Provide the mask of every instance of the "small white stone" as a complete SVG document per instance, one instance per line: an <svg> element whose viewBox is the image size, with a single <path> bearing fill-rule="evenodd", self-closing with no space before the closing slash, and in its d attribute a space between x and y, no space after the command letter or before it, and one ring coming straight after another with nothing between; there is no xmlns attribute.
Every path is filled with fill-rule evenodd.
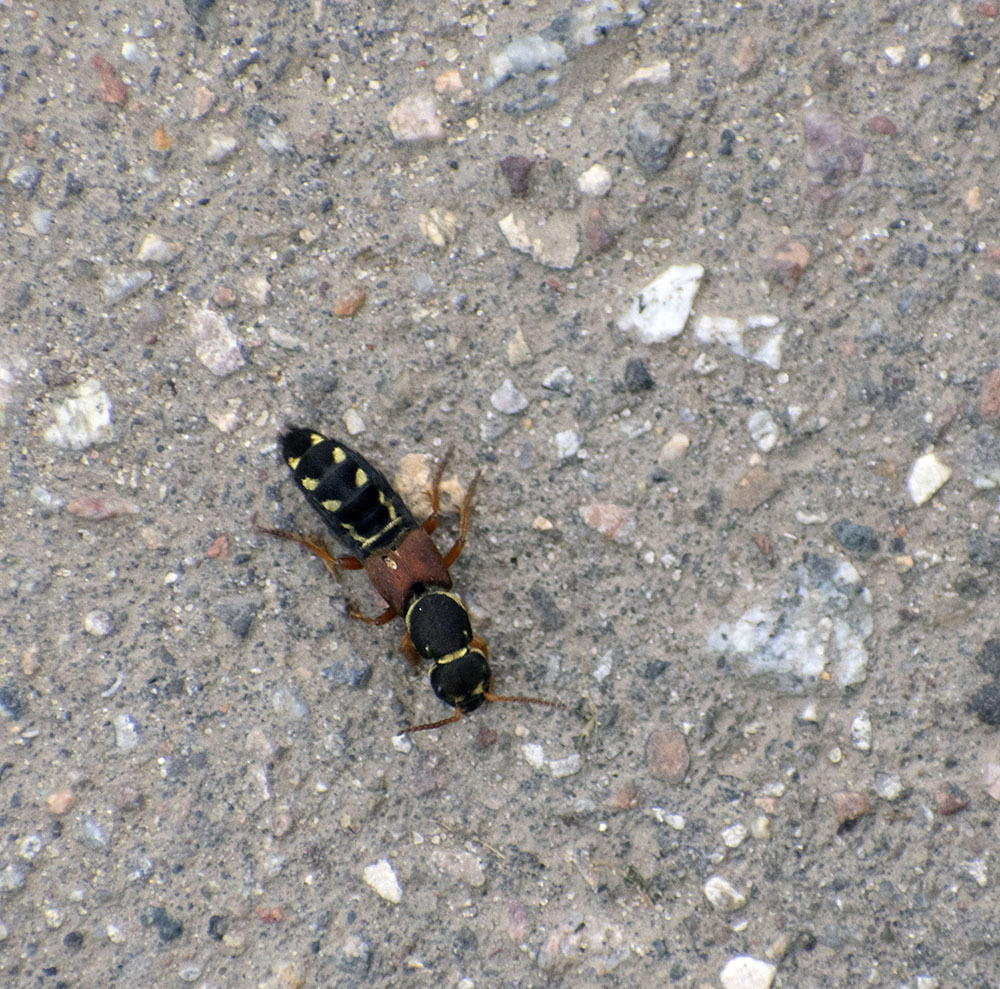
<svg viewBox="0 0 1000 989"><path fill-rule="evenodd" d="M713 876L708 879L703 888L704 894L715 910L723 912L733 912L742 908L746 903L746 896L738 891L734 886L725 879L719 876Z"/></svg>
<svg viewBox="0 0 1000 989"><path fill-rule="evenodd" d="M199 360L214 374L224 378L245 364L237 339L230 329L228 319L208 308L194 311L189 322L189 329L195 341L195 353Z"/></svg>
<svg viewBox="0 0 1000 989"><path fill-rule="evenodd" d="M113 621L111 616L107 611L100 609L95 609L87 614L84 618L84 628L87 633L99 638L105 637L113 631Z"/></svg>
<svg viewBox="0 0 1000 989"><path fill-rule="evenodd" d="M928 501L948 480L951 475L951 469L937 458L932 451L917 459L914 463L907 482L907 488L911 498L916 505L921 505Z"/></svg>
<svg viewBox="0 0 1000 989"><path fill-rule="evenodd" d="M561 431L556 434L554 438L557 455L561 460L575 456L579 450L582 444L582 436L576 429Z"/></svg>
<svg viewBox="0 0 1000 989"><path fill-rule="evenodd" d="M547 390L558 391L565 395L569 396L572 392L572 388L575 380L574 376L567 366L559 366L543 379L542 384Z"/></svg>
<svg viewBox="0 0 1000 989"><path fill-rule="evenodd" d="M669 83L671 75L671 67L669 61L663 61L650 65L641 67L629 76L624 82L625 87L642 85L659 86L665 86Z"/></svg>
<svg viewBox="0 0 1000 989"><path fill-rule="evenodd" d="M561 759L550 760L549 765L550 772L554 778L563 778L581 771L581 758L579 753L573 753Z"/></svg>
<svg viewBox="0 0 1000 989"><path fill-rule="evenodd" d="M522 746L522 754L527 762L532 768L539 769L543 768L546 763L543 746L537 743L524 743Z"/></svg>
<svg viewBox="0 0 1000 989"><path fill-rule="evenodd" d="M138 746L139 736L134 721L128 713L120 713L114 717L114 727L116 747L125 751L132 751Z"/></svg>
<svg viewBox="0 0 1000 989"><path fill-rule="evenodd" d="M204 155L205 162L209 164L217 164L221 163L231 156L239 148L239 142L235 137L224 135L214 135L210 139Z"/></svg>
<svg viewBox="0 0 1000 989"><path fill-rule="evenodd" d="M735 956L729 960L720 972L720 981L724 989L768 989L772 984L776 971L776 966L767 962L747 956Z"/></svg>
<svg viewBox="0 0 1000 989"><path fill-rule="evenodd" d="M875 777L875 791L878 796L883 799L891 802L897 800L902 795L904 787L901 779L898 774L893 773L891 774L880 774Z"/></svg>
<svg viewBox="0 0 1000 989"><path fill-rule="evenodd" d="M905 46L889 46L884 51L886 58L890 65L895 66L901 65L906 55L906 50Z"/></svg>
<svg viewBox="0 0 1000 989"><path fill-rule="evenodd" d="M578 177L578 188L582 194L597 197L605 196L610 190L612 183L612 177L610 171L603 165L598 163L593 165Z"/></svg>
<svg viewBox="0 0 1000 989"><path fill-rule="evenodd" d="M528 405L528 399L515 387L510 379L505 379L501 386L491 396L491 403L499 412L509 415L517 414L525 409Z"/></svg>
<svg viewBox="0 0 1000 989"><path fill-rule="evenodd" d="M663 446L658 455L658 465L665 466L682 458L686 453L690 446L690 441L689 437L681 433L675 433Z"/></svg>
<svg viewBox="0 0 1000 989"><path fill-rule="evenodd" d="M181 248L177 245L167 241L157 233L151 232L144 238L137 254L137 260L144 262L167 264L180 254Z"/></svg>
<svg viewBox="0 0 1000 989"><path fill-rule="evenodd" d="M343 416L345 428L348 434L352 436L358 435L366 430L366 426L360 414L354 409L350 407Z"/></svg>
<svg viewBox="0 0 1000 989"><path fill-rule="evenodd" d="M401 142L436 141L444 137L444 126L438 111L438 102L434 95L428 92L417 92L404 97L388 114L388 123L394 139Z"/></svg>
<svg viewBox="0 0 1000 989"><path fill-rule="evenodd" d="M747 423L747 427L751 437L754 442L762 452L768 452L774 448L778 440L778 427L771 415L765 410L760 410L750 416Z"/></svg>
<svg viewBox="0 0 1000 989"><path fill-rule="evenodd" d="M735 849L741 845L748 835L748 828L740 822L725 829L721 833L721 837L723 842L727 847Z"/></svg>
<svg viewBox="0 0 1000 989"><path fill-rule="evenodd" d="M96 443L107 442L112 438L111 414L112 406L110 398L102 389L99 380L92 378L82 383L74 396L69 397L54 409L55 424L45 430L44 437L47 442L70 449L82 450Z"/></svg>
<svg viewBox="0 0 1000 989"><path fill-rule="evenodd" d="M866 752L870 751L872 746L872 722L866 711L863 711L853 720L850 733L852 744L861 751Z"/></svg>
<svg viewBox="0 0 1000 989"><path fill-rule="evenodd" d="M402 898L402 890L391 864L387 860L383 859L371 865L366 866L363 871L363 880L383 898L390 903L396 904L400 903Z"/></svg>
<svg viewBox="0 0 1000 989"><path fill-rule="evenodd" d="M683 330L704 273L702 265L694 263L673 265L639 291L629 310L618 322L619 329L625 331L634 328L644 343L661 343L680 334Z"/></svg>

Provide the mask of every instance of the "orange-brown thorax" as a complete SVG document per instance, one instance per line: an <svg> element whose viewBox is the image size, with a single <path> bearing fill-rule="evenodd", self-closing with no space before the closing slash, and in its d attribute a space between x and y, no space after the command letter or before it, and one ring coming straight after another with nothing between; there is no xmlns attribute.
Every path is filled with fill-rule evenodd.
<svg viewBox="0 0 1000 989"><path fill-rule="evenodd" d="M452 582L440 552L429 535L420 527L409 531L397 547L388 551L376 552L365 561L364 568L373 586L386 602L400 615L405 613L407 599L416 584L438 586L447 590L451 588Z"/></svg>

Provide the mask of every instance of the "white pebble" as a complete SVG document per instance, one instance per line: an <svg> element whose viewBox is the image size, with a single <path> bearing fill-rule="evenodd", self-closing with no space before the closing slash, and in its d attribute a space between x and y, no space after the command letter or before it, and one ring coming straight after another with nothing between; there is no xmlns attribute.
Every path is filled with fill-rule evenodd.
<svg viewBox="0 0 1000 989"><path fill-rule="evenodd" d="M721 837L724 844L730 848L736 848L740 846L746 838L748 834L748 830L746 826L740 823L737 823L728 828L724 829L721 833Z"/></svg>
<svg viewBox="0 0 1000 989"><path fill-rule="evenodd" d="M347 433L352 436L357 435L365 431L366 426L360 414L351 407L344 415L344 423Z"/></svg>
<svg viewBox="0 0 1000 989"><path fill-rule="evenodd" d="M435 141L444 137L444 127L438 111L438 103L434 95L428 92L417 92L404 97L388 114L388 123L394 139L401 142Z"/></svg>
<svg viewBox="0 0 1000 989"><path fill-rule="evenodd" d="M872 746L872 722L866 711L863 711L853 720L850 733L852 744L861 751L866 752L870 751Z"/></svg>
<svg viewBox="0 0 1000 989"><path fill-rule="evenodd" d="M915 460L907 482L907 488L911 498L916 505L921 505L928 501L948 480L951 475L951 469L937 458L932 451Z"/></svg>
<svg viewBox="0 0 1000 989"><path fill-rule="evenodd" d="M690 446L690 441L689 437L681 433L675 433L663 446L660 451L658 457L658 462L660 466L665 466L682 458L686 453Z"/></svg>
<svg viewBox="0 0 1000 989"><path fill-rule="evenodd" d="M363 871L363 880L383 898L390 903L396 904L400 903L402 898L402 890L391 864L387 860L383 859L376 863L365 867Z"/></svg>
<svg viewBox="0 0 1000 989"><path fill-rule="evenodd" d="M720 972L720 981L724 989L768 989L772 984L776 971L776 966L767 962L747 956L735 956L729 960Z"/></svg>
<svg viewBox="0 0 1000 989"><path fill-rule="evenodd" d="M573 753L563 758L550 760L549 765L550 772L554 778L562 778L579 772L581 768L581 758L579 753Z"/></svg>
<svg viewBox="0 0 1000 989"><path fill-rule="evenodd" d="M526 743L522 745L522 754L527 762L532 768L539 769L543 768L546 763L543 746L537 743Z"/></svg>
<svg viewBox="0 0 1000 989"><path fill-rule="evenodd" d="M510 379L505 379L501 386L491 396L491 403L499 412L510 415L519 413L528 406L528 399L515 387Z"/></svg>
<svg viewBox="0 0 1000 989"><path fill-rule="evenodd" d="M641 340L646 343L660 343L678 335L683 331L704 272L702 265L694 263L673 265L639 291L629 310L617 324L623 332L635 327Z"/></svg>
<svg viewBox="0 0 1000 989"><path fill-rule="evenodd" d="M135 723L128 713L120 713L113 719L116 747L125 751L132 751L138 746L139 738Z"/></svg>
<svg viewBox="0 0 1000 989"><path fill-rule="evenodd" d="M92 378L81 384L74 395L55 407L55 424L45 430L44 437L47 442L66 448L82 450L96 443L111 441L112 436L111 416L112 406L110 398L102 389L99 380Z"/></svg>
<svg viewBox="0 0 1000 989"><path fill-rule="evenodd" d="M715 910L723 912L733 912L742 908L746 903L746 896L738 891L731 883L719 876L713 876L708 879L703 888L704 894Z"/></svg>
<svg viewBox="0 0 1000 989"><path fill-rule="evenodd" d="M149 262L161 264L167 264L179 255L181 249L178 245L170 243L158 234L151 232L144 239L137 254L137 260L144 262Z"/></svg>
<svg viewBox="0 0 1000 989"><path fill-rule="evenodd" d="M543 379L542 384L547 390L558 391L565 395L569 396L572 392L572 388L575 380L574 376L568 367L560 366Z"/></svg>
<svg viewBox="0 0 1000 989"><path fill-rule="evenodd" d="M577 430L573 429L557 433L554 438L558 459L567 459L576 455L582 444L582 436Z"/></svg>
<svg viewBox="0 0 1000 989"><path fill-rule="evenodd" d="M105 637L111 633L113 629L113 623L111 615L106 611L99 609L95 609L87 614L84 619L84 630L95 637Z"/></svg>
<svg viewBox="0 0 1000 989"><path fill-rule="evenodd" d="M597 197L605 196L611 188L612 178L610 171L603 165L598 163L593 165L578 177L578 188L582 194Z"/></svg>
<svg viewBox="0 0 1000 989"><path fill-rule="evenodd" d="M764 409L751 414L747 422L747 427L752 440L762 452L768 452L774 448L778 440L778 427L770 413Z"/></svg>
<svg viewBox="0 0 1000 989"><path fill-rule="evenodd" d="M210 140L204 155L205 162L209 164L217 164L221 163L231 156L239 147L239 142L235 137L224 135L213 135Z"/></svg>
<svg viewBox="0 0 1000 989"><path fill-rule="evenodd" d="M228 319L207 308L193 312L189 324L190 331L195 340L195 351L198 358L212 373L220 377L225 377L245 364L236 338L229 327Z"/></svg>

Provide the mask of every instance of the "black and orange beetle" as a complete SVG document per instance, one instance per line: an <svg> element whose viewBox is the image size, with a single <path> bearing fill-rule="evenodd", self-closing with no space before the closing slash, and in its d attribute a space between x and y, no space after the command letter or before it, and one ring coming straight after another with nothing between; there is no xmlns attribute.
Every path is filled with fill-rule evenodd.
<svg viewBox="0 0 1000 989"><path fill-rule="evenodd" d="M286 530L257 527L260 532L298 543L320 558L335 577L342 570L364 569L373 586L388 605L378 617L366 617L350 607L351 616L378 626L402 615L407 628L399 647L407 661L418 670L421 659L431 659L430 682L436 696L456 710L450 718L403 729L399 734L438 728L453 723L485 703L512 702L562 707L561 703L539 698L495 695L486 642L473 633L468 611L452 587L449 569L463 552L469 529L472 503L481 471L476 472L461 506L459 537L443 557L431 538L439 519L441 479L450 455L444 457L435 472L430 489L431 513L421 526L383 474L354 449L309 429L295 428L280 437L282 455L303 494L335 537L355 555L334 558L319 540Z"/></svg>

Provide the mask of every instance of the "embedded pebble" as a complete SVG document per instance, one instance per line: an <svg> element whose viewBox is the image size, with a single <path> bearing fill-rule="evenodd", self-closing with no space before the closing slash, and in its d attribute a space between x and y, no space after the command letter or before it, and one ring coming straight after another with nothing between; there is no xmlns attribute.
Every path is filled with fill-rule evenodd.
<svg viewBox="0 0 1000 989"><path fill-rule="evenodd" d="M724 844L729 848L738 848L745 840L749 832L747 827L741 823L737 823L725 829L721 833L721 837Z"/></svg>
<svg viewBox="0 0 1000 989"><path fill-rule="evenodd" d="M640 357L632 357L627 360L624 376L624 383L627 391L634 393L653 389L655 384L646 362Z"/></svg>
<svg viewBox="0 0 1000 989"><path fill-rule="evenodd" d="M490 397L491 404L500 412L509 415L516 414L528 407L528 399L515 387L510 379L505 379L501 386Z"/></svg>
<svg viewBox="0 0 1000 989"><path fill-rule="evenodd" d="M271 288L270 283L266 275L262 274L248 276L243 283L244 289L249 297L253 300L262 305L268 304Z"/></svg>
<svg viewBox="0 0 1000 989"><path fill-rule="evenodd" d="M830 799L834 809L838 824L843 824L857 819L869 812L870 806L868 799L862 792L835 792L830 794Z"/></svg>
<svg viewBox="0 0 1000 989"><path fill-rule="evenodd" d="M67 789L61 789L50 794L46 799L46 805L49 811L57 816L66 813L75 804L75 798L71 790Z"/></svg>
<svg viewBox="0 0 1000 989"><path fill-rule="evenodd" d="M932 451L915 460L907 482L907 487L910 497L916 505L923 505L947 482L951 475L951 468L940 461Z"/></svg>
<svg viewBox="0 0 1000 989"><path fill-rule="evenodd" d="M400 142L437 141L444 137L444 129L443 122L439 114L438 101L433 93L422 91L405 96L388 114L388 122L393 138Z"/></svg>
<svg viewBox="0 0 1000 989"><path fill-rule="evenodd" d="M557 391L567 396L571 395L573 385L575 380L574 376L567 366L559 366L543 379L542 386L548 390Z"/></svg>
<svg viewBox="0 0 1000 989"><path fill-rule="evenodd" d="M434 848L431 855L434 865L451 878L474 887L482 887L485 883L485 874L479 859L470 852L440 848Z"/></svg>
<svg viewBox="0 0 1000 989"><path fill-rule="evenodd" d="M579 431L573 429L557 432L553 440L556 450L556 454L559 459L564 460L576 456L582 446L583 438Z"/></svg>
<svg viewBox="0 0 1000 989"><path fill-rule="evenodd" d="M100 287L105 300L108 304L114 304L123 300L138 291L152 279L152 272L146 269L136 271L116 272L108 272L101 278Z"/></svg>
<svg viewBox="0 0 1000 989"><path fill-rule="evenodd" d="M671 75L670 61L664 61L647 66L640 67L623 81L623 87L646 85L653 86L665 86L669 83Z"/></svg>
<svg viewBox="0 0 1000 989"><path fill-rule="evenodd" d="M902 780L898 774L892 773L890 774L880 774L875 777L875 792L880 798L891 802L897 800L902 796L904 789ZM1000 799L999 795L996 799Z"/></svg>
<svg viewBox="0 0 1000 989"><path fill-rule="evenodd" d="M36 232L42 235L46 235L50 233L54 216L54 210L38 207L34 207L30 212L30 221L32 226Z"/></svg>
<svg viewBox="0 0 1000 989"><path fill-rule="evenodd" d="M742 908L746 903L746 896L738 891L733 885L723 878L717 875L709 878L703 886L704 894L715 910L722 912L733 912Z"/></svg>
<svg viewBox="0 0 1000 989"><path fill-rule="evenodd" d="M454 213L434 207L425 214L421 214L418 218L418 228L423 236L436 247L442 248L455 241L460 229L459 221Z"/></svg>
<svg viewBox="0 0 1000 989"><path fill-rule="evenodd" d="M646 175L652 175L665 170L671 162L678 148L680 140L679 120L675 119L665 104L650 104L636 108L629 119L627 130L626 144L640 170Z"/></svg>
<svg viewBox="0 0 1000 989"><path fill-rule="evenodd" d="M663 446L660 451L657 458L659 466L665 466L682 458L686 453L690 446L690 441L689 437L681 433L675 433L670 438Z"/></svg>
<svg viewBox="0 0 1000 989"><path fill-rule="evenodd" d="M872 746L872 722L866 711L863 711L853 720L850 733L852 744L861 751L866 752L870 751Z"/></svg>
<svg viewBox="0 0 1000 989"><path fill-rule="evenodd" d="M759 410L751 415L747 422L748 431L753 441L761 451L768 452L774 448L778 440L778 427L770 413L765 410Z"/></svg>
<svg viewBox="0 0 1000 989"><path fill-rule="evenodd" d="M356 286L349 289L335 300L332 307L334 314L341 319L352 316L363 306L367 299L367 293L361 288Z"/></svg>
<svg viewBox="0 0 1000 989"><path fill-rule="evenodd" d="M509 364L513 367L532 362L533 356L521 329L519 327L510 338L507 343L507 359Z"/></svg>
<svg viewBox="0 0 1000 989"><path fill-rule="evenodd" d="M47 442L69 449L81 450L98 443L110 442L112 438L112 425L111 421L112 403L107 393L102 390L100 382L94 377L81 384L74 395L66 399L54 408L55 424L45 430L44 437Z"/></svg>
<svg viewBox="0 0 1000 989"><path fill-rule="evenodd" d="M635 520L633 511L612 503L593 503L580 508L580 514L586 524L595 529L602 535L617 542L623 543L631 541L635 533Z"/></svg>
<svg viewBox="0 0 1000 989"><path fill-rule="evenodd" d="M605 196L610 190L612 183L612 177L610 171L603 165L599 163L593 165L579 176L577 182L581 194L597 197Z"/></svg>
<svg viewBox="0 0 1000 989"><path fill-rule="evenodd" d="M181 252L181 248L178 244L169 242L159 235L151 232L143 240L136 257L141 262L148 262L162 264L167 264L176 258Z"/></svg>
<svg viewBox="0 0 1000 989"><path fill-rule="evenodd" d="M831 526L833 534L845 549L862 560L867 560L879 550L880 542L874 530L870 527L858 524L846 519L840 519Z"/></svg>
<svg viewBox="0 0 1000 989"><path fill-rule="evenodd" d="M649 735L646 746L646 766L652 776L674 785L682 783L687 774L690 762L690 756L686 740L682 732L675 728L659 728L653 730Z"/></svg>
<svg viewBox="0 0 1000 989"><path fill-rule="evenodd" d="M31 165L21 165L10 168L6 175L8 181L17 188L26 192L32 192L37 185L41 178L41 170L35 166Z"/></svg>
<svg viewBox="0 0 1000 989"><path fill-rule="evenodd" d="M376 891L382 898L391 903L396 904L401 902L403 892L392 866L385 858L376 863L366 866L363 871L363 878L366 884Z"/></svg>
<svg viewBox="0 0 1000 989"><path fill-rule="evenodd" d="M801 689L802 681L813 682L828 675L842 688L865 681L868 657L864 642L873 632L872 598L853 565L846 561L838 562L810 553L788 568L771 608L760 603L748 609L736 621L720 623L707 637L706 643L712 652L743 657L753 674L776 673L783 690Z"/></svg>
<svg viewBox="0 0 1000 989"><path fill-rule="evenodd" d="M670 267L639 291L629 310L619 321L618 326L623 331L635 328L643 343L661 343L680 334L683 330L704 273L702 265L695 263L675 265Z"/></svg>
<svg viewBox="0 0 1000 989"><path fill-rule="evenodd" d="M116 747L125 751L132 751L138 746L139 736L135 723L128 713L119 713L113 720Z"/></svg>
<svg viewBox="0 0 1000 989"><path fill-rule="evenodd" d="M563 778L579 772L582 765L581 758L579 753L573 753L561 759L554 759L549 761L549 768L551 775L555 778Z"/></svg>
<svg viewBox="0 0 1000 989"><path fill-rule="evenodd" d="M239 147L239 142L235 137L228 135L213 135L210 139L204 154L204 161L208 164L220 164L233 155Z"/></svg>
<svg viewBox="0 0 1000 989"><path fill-rule="evenodd" d="M345 412L343 419L347 433L352 436L358 435L365 431L366 427L364 421L358 412L355 409L351 408Z"/></svg>
<svg viewBox="0 0 1000 989"><path fill-rule="evenodd" d="M536 743L524 743L521 748L522 754L526 762L534 769L542 769L545 765L546 761L543 746Z"/></svg>
<svg viewBox="0 0 1000 989"><path fill-rule="evenodd" d="M112 633L114 627L112 617L107 611L100 609L96 609L89 612L84 619L83 625L86 632L96 637L104 637Z"/></svg>
<svg viewBox="0 0 1000 989"><path fill-rule="evenodd" d="M522 155L509 155L500 161L499 166L501 172L507 181L512 196L523 197L529 193L529 177L536 159Z"/></svg>
<svg viewBox="0 0 1000 989"><path fill-rule="evenodd" d="M198 358L212 373L220 377L226 377L245 364L237 339L230 329L228 319L207 308L194 311L189 322L189 329L195 341L195 351Z"/></svg>
<svg viewBox="0 0 1000 989"><path fill-rule="evenodd" d="M777 970L774 964L748 956L735 956L729 960L720 972L720 979L723 989L770 989Z"/></svg>
<svg viewBox="0 0 1000 989"><path fill-rule="evenodd" d="M551 69L566 62L566 53L563 46L553 41L545 41L540 34L532 34L515 39L503 48L489 55L489 71L484 82L484 89L489 92L516 74L526 74L542 69Z"/></svg>
<svg viewBox="0 0 1000 989"><path fill-rule="evenodd" d="M570 269L575 265L580 249L580 239L574 216L553 213L542 221L533 223L529 230L529 221L511 213L497 222L508 244L514 250L531 255L534 260L543 265L561 270Z"/></svg>

